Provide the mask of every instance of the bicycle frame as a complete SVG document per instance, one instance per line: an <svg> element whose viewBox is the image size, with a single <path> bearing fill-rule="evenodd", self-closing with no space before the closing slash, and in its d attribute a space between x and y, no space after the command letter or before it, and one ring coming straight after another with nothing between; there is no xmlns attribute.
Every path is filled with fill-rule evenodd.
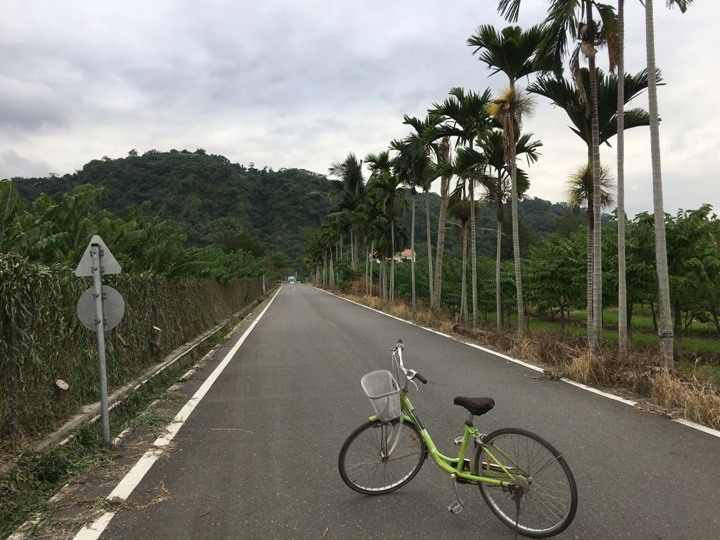
<svg viewBox="0 0 720 540"><path fill-rule="evenodd" d="M419 391L418 382L425 384L429 381L415 370L405 366L402 357L403 345L400 339L392 351L392 364L396 384L391 381L386 388L376 385L382 392L375 392L372 384L363 383L363 387L383 421L376 414L350 434L341 448L338 461L341 477L348 487L365 495L378 495L395 491L411 481L420 470L428 455L450 477L456 500L447 507L450 512L457 515L465 507L457 484L474 484L493 513L511 529L530 537L543 538L555 535L566 529L574 519L578 503L577 489L573 475L562 454L543 438L519 427L498 429L485 436L474 425L476 418L489 411L494 404L491 398L456 397L453 402L464 407L467 415L462 436L453 442L460 447L457 456L443 454L438 448L416 412L409 395L410 382ZM382 374L386 381L390 378Z"/></svg>
<svg viewBox="0 0 720 540"><path fill-rule="evenodd" d="M514 475L492 454L492 449L482 441L480 431L473 426L466 423L462 440L457 457L446 456L439 451L427 430L422 424L415 413L414 408L408 396L407 383L401 389L401 407L404 414L402 418L414 424L418 429L431 457L442 470L455 477L469 483L482 483L504 488L508 488L517 485ZM504 480L488 476L479 476L464 468L467 451L476 440L478 445L484 449L493 464L488 465L488 469L497 473L507 479ZM372 416L369 420L377 420L378 416ZM390 454L395 445L395 440L391 446Z"/></svg>

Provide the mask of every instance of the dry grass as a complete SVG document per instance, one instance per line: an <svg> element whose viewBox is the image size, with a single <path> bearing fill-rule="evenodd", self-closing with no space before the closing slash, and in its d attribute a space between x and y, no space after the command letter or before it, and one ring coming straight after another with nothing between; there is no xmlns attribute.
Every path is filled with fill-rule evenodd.
<svg viewBox="0 0 720 540"><path fill-rule="evenodd" d="M567 367L567 376L572 379L587 385L592 385L597 383L597 379L594 374L596 369L596 357L586 352L572 359L570 363Z"/></svg>
<svg viewBox="0 0 720 540"><path fill-rule="evenodd" d="M619 360L616 350L606 350L596 355L590 353L584 336L563 334L547 331L532 332L522 337L512 330L500 331L495 327L487 327L479 330L465 328L452 322L452 314L442 310L431 310L426 307L412 307L404 301L384 302L375 296L365 296L363 287L360 295L352 296L353 300L403 319L450 334L456 333L480 343L487 347L545 367L547 375L568 378L592 386L625 390L652 400L659 406L681 411L685 419L720 430L720 390L713 385L683 378L657 366L657 350L637 346L630 349L624 361Z"/></svg>
<svg viewBox="0 0 720 540"><path fill-rule="evenodd" d="M438 328L439 331L448 334L452 334L454 325L450 320L441 322Z"/></svg>
<svg viewBox="0 0 720 540"><path fill-rule="evenodd" d="M720 396L717 389L707 384L701 384L697 382L683 380L666 370L658 370L653 380L652 398L661 405L668 407L681 409L685 418L706 426L720 429Z"/></svg>
<svg viewBox="0 0 720 540"><path fill-rule="evenodd" d="M350 294L343 295L356 302L374 309L385 312L402 319L411 321L419 325L433 328L452 333L452 325L449 313L443 310L431 309L425 306L418 306L414 307L403 299L399 299L392 302L382 300L376 296L368 296L364 294L364 284L360 295ZM355 288L351 286L351 290Z"/></svg>

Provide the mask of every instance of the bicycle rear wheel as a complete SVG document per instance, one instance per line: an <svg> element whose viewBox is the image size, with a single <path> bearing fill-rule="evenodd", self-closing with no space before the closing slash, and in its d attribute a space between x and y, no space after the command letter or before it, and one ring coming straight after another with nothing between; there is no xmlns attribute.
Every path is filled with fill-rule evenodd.
<svg viewBox="0 0 720 540"><path fill-rule="evenodd" d="M355 491L369 495L377 495L391 492L405 485L415 476L422 466L427 454L427 448L416 426L410 422L403 419L385 423L378 421L369 421L359 427L347 438L340 451L338 462L340 474L344 482Z"/></svg>
<svg viewBox="0 0 720 540"><path fill-rule="evenodd" d="M510 528L525 536L543 538L555 535L566 529L574 519L578 502L577 487L571 471L562 455L549 443L537 435L522 429L507 428L498 430L486 436L484 440L485 446L479 447L475 460L475 469L479 475L499 479L507 479L507 475L498 464L500 463L519 480L516 488L503 488L480 482L478 486L485 501L496 516Z"/></svg>

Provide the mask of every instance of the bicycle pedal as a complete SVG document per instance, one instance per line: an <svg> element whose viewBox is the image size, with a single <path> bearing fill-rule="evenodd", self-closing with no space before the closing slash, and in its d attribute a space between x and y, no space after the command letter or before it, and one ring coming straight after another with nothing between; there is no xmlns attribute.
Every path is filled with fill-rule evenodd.
<svg viewBox="0 0 720 540"><path fill-rule="evenodd" d="M455 502L450 505L449 505L448 509L452 514L456 515L460 514L463 510L463 506L457 502Z"/></svg>

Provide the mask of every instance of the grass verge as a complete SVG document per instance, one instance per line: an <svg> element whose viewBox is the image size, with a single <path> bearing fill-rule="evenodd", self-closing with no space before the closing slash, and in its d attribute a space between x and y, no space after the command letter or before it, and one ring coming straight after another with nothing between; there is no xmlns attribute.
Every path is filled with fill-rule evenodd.
<svg viewBox="0 0 720 540"><path fill-rule="evenodd" d="M544 367L547 375L554 378L565 377L591 386L627 391L653 401L662 408L672 409L672 414L709 427L720 429L720 364L707 361L709 357L685 352L676 362L676 368L673 372L657 367L657 342L648 344L634 342L630 347L626 358L621 361L616 347L606 346L601 354L595 355L588 352L585 330L559 332L559 326L532 321L532 329L522 338L513 329L500 331L489 323L472 330L452 323L452 314L441 310L418 306L412 307L404 301L385 302L376 297L350 296L352 300L415 323L447 333L458 333L488 347ZM607 331L606 340L617 343L617 332Z"/></svg>
<svg viewBox="0 0 720 540"><path fill-rule="evenodd" d="M30 449L31 441L15 441L12 447L0 448L0 454L5 461L14 460L14 465L0 479L0 539L6 539L21 525L30 519L37 517L40 521L55 510L57 505L52 498L67 483L98 467L111 466L115 460L114 450L105 444L99 422L86 424L74 431L65 444L40 451ZM128 428L142 426L151 430L164 428L173 419L168 416L148 409L153 402L160 400L165 402L179 400L178 396L168 390L182 375L189 362L180 363L156 375L129 394L112 411L110 417L110 433L112 439ZM226 332L220 331L202 342L193 352L192 357L196 359L227 339ZM244 313L226 323L225 330L233 328L248 313ZM107 504L106 500L92 502L92 504Z"/></svg>

